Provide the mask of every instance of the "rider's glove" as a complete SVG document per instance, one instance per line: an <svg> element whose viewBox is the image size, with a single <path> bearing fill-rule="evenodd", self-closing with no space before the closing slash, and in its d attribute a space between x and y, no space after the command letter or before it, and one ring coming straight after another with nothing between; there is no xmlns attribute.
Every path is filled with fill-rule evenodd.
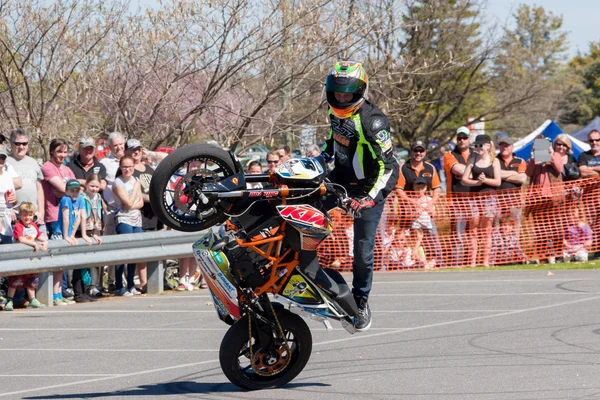
<svg viewBox="0 0 600 400"><path fill-rule="evenodd" d="M352 199L349 205L349 209L350 213L353 218L361 218L361 211L372 207L375 205L374 200L369 196L364 196L366 197Z"/></svg>

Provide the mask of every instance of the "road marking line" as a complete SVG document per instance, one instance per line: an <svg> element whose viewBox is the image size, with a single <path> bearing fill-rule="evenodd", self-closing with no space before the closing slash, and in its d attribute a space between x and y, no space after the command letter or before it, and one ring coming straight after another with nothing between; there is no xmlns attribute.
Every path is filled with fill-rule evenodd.
<svg viewBox="0 0 600 400"><path fill-rule="evenodd" d="M564 277L560 277L563 279L558 280L549 278L543 279L517 279L513 280L507 279L473 280L434 280L430 281L416 280L388 281L381 281L373 282L373 285L398 284L413 284L417 283L432 284L449 283L447 284L462 283L492 283L504 282L513 284L523 282L545 282L553 284L564 281ZM582 279L568 280L569 282L573 282L596 281L600 279L595 279Z"/></svg>
<svg viewBox="0 0 600 400"><path fill-rule="evenodd" d="M446 294L440 293L410 293L372 294L369 297L431 297L454 296L462 296L466 297L473 296L483 296L487 297L502 296L533 296L556 295L562 296L579 295L595 295L600 294L600 292L534 292L530 293L450 293Z"/></svg>
<svg viewBox="0 0 600 400"><path fill-rule="evenodd" d="M23 377L27 378L38 377L115 377L120 376L117 374L0 374L0 378L6 378Z"/></svg>
<svg viewBox="0 0 600 400"><path fill-rule="evenodd" d="M115 352L119 353L124 352L218 352L218 349L196 349L192 350L182 349L117 349L113 348L109 349L45 349L36 349L24 348L18 349L0 348L0 351L18 351L23 352L27 351L42 352L106 352ZM109 375L115 375L114 373Z"/></svg>
<svg viewBox="0 0 600 400"><path fill-rule="evenodd" d="M480 320L517 314L531 311L535 311L544 309L557 307L574 304L582 302L591 301L600 299L600 296L585 298L571 301L519 310L498 313L490 315L474 317L457 320L406 328L400 328L394 331L390 331L372 334L351 336L346 338L315 343L312 344L315 346L344 342L353 340L369 338L405 332L451 325L459 323L475 321Z"/></svg>
<svg viewBox="0 0 600 400"><path fill-rule="evenodd" d="M161 332L178 331L226 331L228 327L224 326L223 328L177 328L173 329L163 328L0 328L0 332L4 331L8 332L15 331L30 331L34 332L57 331L97 331L101 332L106 331L157 331Z"/></svg>
<svg viewBox="0 0 600 400"><path fill-rule="evenodd" d="M194 367L201 365L218 362L220 360L216 359L214 360L210 360L199 362L179 365L135 372L132 373L109 376L86 380L47 386L0 394L0 397L5 397L40 391L44 391L78 385L97 382L119 378L124 378L167 371L171 370Z"/></svg>
<svg viewBox="0 0 600 400"><path fill-rule="evenodd" d="M353 336L341 339L313 343L313 346L338 343L360 339L367 339L375 337L417 330L443 326L492 318L551 308L574 304L582 302L591 301L600 299L600 295L590 298L580 299L572 301L520 310L500 313L486 316L482 316L440 323L424 325L416 327L396 329L379 333ZM0 397L10 396L46 390L56 389L65 387L97 382L119 378L124 378L167 371L170 370L193 367L206 364L218 362L218 360L209 360L201 362L193 363L142 371L116 376L110 376L87 380L35 388L1 394Z"/></svg>
<svg viewBox="0 0 600 400"><path fill-rule="evenodd" d="M180 314L188 314L192 313L199 314L209 313L214 314L215 310L214 309L208 310L191 310L187 311L183 310L112 310L114 309L106 310L66 310L62 311L48 310L31 310L25 309L21 312L11 313L11 315L15 315L46 314L61 314L82 313L86 314L95 313L113 313L117 314L121 313L125 314L130 313L157 313Z"/></svg>

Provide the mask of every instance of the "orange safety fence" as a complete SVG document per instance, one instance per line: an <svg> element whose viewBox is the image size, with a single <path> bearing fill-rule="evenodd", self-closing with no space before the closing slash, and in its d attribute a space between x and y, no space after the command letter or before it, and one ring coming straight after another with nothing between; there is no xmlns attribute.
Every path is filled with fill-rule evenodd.
<svg viewBox="0 0 600 400"><path fill-rule="evenodd" d="M549 188L534 186L459 196L442 194L434 207L429 206L431 199L419 197L416 192L407 192L409 200L402 199L397 190L388 197L375 240L375 270L398 270L447 267L461 268L470 266L520 264L536 260L541 263L562 259L574 261L584 261L595 252L600 250L600 177L589 179L555 183ZM352 219L337 209L330 212L334 226L334 231L319 248L319 259L322 265L350 272L352 268L353 230Z"/></svg>

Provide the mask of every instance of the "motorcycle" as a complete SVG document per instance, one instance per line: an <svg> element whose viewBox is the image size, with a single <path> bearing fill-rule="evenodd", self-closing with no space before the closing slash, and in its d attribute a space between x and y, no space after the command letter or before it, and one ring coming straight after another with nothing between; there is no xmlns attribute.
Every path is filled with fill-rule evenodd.
<svg viewBox="0 0 600 400"><path fill-rule="evenodd" d="M151 180L150 189L151 206L158 217L165 225L177 230L192 232L208 230L193 246L193 254L208 285L218 317L231 326L223 338L219 352L220 365L227 378L235 385L250 390L281 387L296 377L309 361L312 349L312 335L303 317L322 322L328 330L332 329L330 320L338 321L351 334L356 332L354 324L358 312L356 303L346 282L338 271L320 266L316 256L317 248L333 230L330 217L320 204L323 196L333 197L339 207L347 211L349 199L344 188L326 180L327 167L323 157L287 160L272 174L245 175L242 166L232 153L210 144L192 144L174 151L159 164Z"/></svg>

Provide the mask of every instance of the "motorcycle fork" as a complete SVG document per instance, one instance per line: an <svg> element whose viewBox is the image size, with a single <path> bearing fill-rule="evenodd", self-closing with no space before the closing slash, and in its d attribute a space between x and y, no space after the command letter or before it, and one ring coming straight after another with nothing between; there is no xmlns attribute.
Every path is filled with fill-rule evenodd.
<svg viewBox="0 0 600 400"><path fill-rule="evenodd" d="M266 295L261 300L257 299L255 307L260 309L259 313L250 305L246 304L246 310L248 313L248 317L252 320L261 347L270 351L274 351L277 347L275 340L274 333L278 336L282 335L279 324L277 322L277 318L273 313L273 309L270 300ZM281 341L285 341L285 337L281 337Z"/></svg>

